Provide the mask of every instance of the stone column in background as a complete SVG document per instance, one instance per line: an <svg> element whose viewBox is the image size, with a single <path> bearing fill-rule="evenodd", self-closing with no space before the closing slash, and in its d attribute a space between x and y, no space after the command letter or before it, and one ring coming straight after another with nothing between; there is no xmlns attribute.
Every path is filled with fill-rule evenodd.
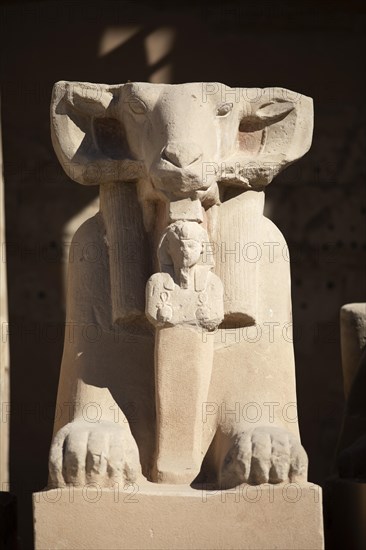
<svg viewBox="0 0 366 550"><path fill-rule="evenodd" d="M0 270L0 325L1 329L0 350L0 396L1 410L0 433L0 491L8 491L7 485L9 480L8 464L10 399L9 386L9 353L8 330L7 274L6 269L6 251L5 218L4 189L1 133L1 117L0 120L0 241L1 247Z"/></svg>

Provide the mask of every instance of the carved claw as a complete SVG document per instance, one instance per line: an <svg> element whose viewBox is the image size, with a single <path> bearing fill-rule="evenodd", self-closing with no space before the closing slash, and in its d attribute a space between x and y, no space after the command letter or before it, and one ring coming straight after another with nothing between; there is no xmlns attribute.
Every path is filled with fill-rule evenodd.
<svg viewBox="0 0 366 550"><path fill-rule="evenodd" d="M123 485L126 481L135 482L141 472L138 448L129 430L120 425L105 421L95 424L88 423L83 420L76 420L63 427L55 436L51 446L49 461L50 487L54 488L72 484L78 486L93 482L97 483L102 487L107 487L119 483Z"/></svg>
<svg viewBox="0 0 366 550"><path fill-rule="evenodd" d="M266 483L276 484L287 481L305 481L307 477L307 471L308 461L306 453L298 439L294 435L282 428L268 427L259 427L252 430L244 431L237 435L233 445L227 454L222 465L220 475L220 485L224 488L231 488L244 483L255 485Z"/></svg>

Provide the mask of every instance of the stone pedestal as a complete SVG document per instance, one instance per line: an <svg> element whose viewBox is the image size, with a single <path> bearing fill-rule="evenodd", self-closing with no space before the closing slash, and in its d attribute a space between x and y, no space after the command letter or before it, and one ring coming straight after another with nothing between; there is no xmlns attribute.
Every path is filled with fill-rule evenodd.
<svg viewBox="0 0 366 550"><path fill-rule="evenodd" d="M202 550L229 549L265 549L298 550L323 549L322 495L320 487L310 483L251 486L245 484L228 491L211 491L206 488L196 490L186 486L168 485L161 486L147 483L127 485L123 490L99 488L92 484L81 489L55 489L34 494L35 544L36 550L75 549L81 550L154 549L198 549Z"/></svg>

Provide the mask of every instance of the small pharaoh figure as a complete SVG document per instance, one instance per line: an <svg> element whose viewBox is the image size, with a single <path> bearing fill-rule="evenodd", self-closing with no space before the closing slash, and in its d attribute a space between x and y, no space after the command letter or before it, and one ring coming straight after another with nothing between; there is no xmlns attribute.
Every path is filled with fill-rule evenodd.
<svg viewBox="0 0 366 550"><path fill-rule="evenodd" d="M213 264L210 255L210 261L206 263L205 247L208 243L208 234L198 222L178 220L170 224L165 231L158 248L158 257L161 271L150 278L146 288L146 315L155 328L155 371L156 403L156 452L152 478L159 483L191 483L199 473L202 461L202 446L203 424L200 420L201 404L207 402L213 364L214 338L202 338L202 331L214 331L223 319L223 286L219 277L212 272ZM178 425L182 445L177 455L176 431Z"/></svg>
<svg viewBox="0 0 366 550"><path fill-rule="evenodd" d="M204 247L209 241L207 233L203 227L196 222L188 221L177 221L168 226L160 242L158 253L161 272L153 275L147 283L146 296L146 312L149 319L153 324L158 326L184 324L195 325L207 330L213 330L219 325L223 318L223 287L219 278L212 272L213 264L212 260L204 262Z"/></svg>

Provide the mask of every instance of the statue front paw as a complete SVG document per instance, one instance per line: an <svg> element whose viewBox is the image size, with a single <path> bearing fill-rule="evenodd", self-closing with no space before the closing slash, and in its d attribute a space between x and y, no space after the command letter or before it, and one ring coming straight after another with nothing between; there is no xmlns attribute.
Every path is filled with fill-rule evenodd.
<svg viewBox="0 0 366 550"><path fill-rule="evenodd" d="M129 428L110 422L105 421L93 424L80 420L76 420L66 425L55 435L51 447L49 461L50 488L60 487L70 484L81 486L93 482L97 483L102 487L107 487L119 483L123 486L126 481L135 482L141 472L138 448Z"/></svg>
<svg viewBox="0 0 366 550"><path fill-rule="evenodd" d="M231 488L244 483L255 485L265 483L275 484L287 481L306 481L308 461L306 453L298 439L292 434L284 429L273 427L259 427L252 430L244 431L237 435L233 444L226 456L222 465L220 475L220 485L224 488Z"/></svg>

